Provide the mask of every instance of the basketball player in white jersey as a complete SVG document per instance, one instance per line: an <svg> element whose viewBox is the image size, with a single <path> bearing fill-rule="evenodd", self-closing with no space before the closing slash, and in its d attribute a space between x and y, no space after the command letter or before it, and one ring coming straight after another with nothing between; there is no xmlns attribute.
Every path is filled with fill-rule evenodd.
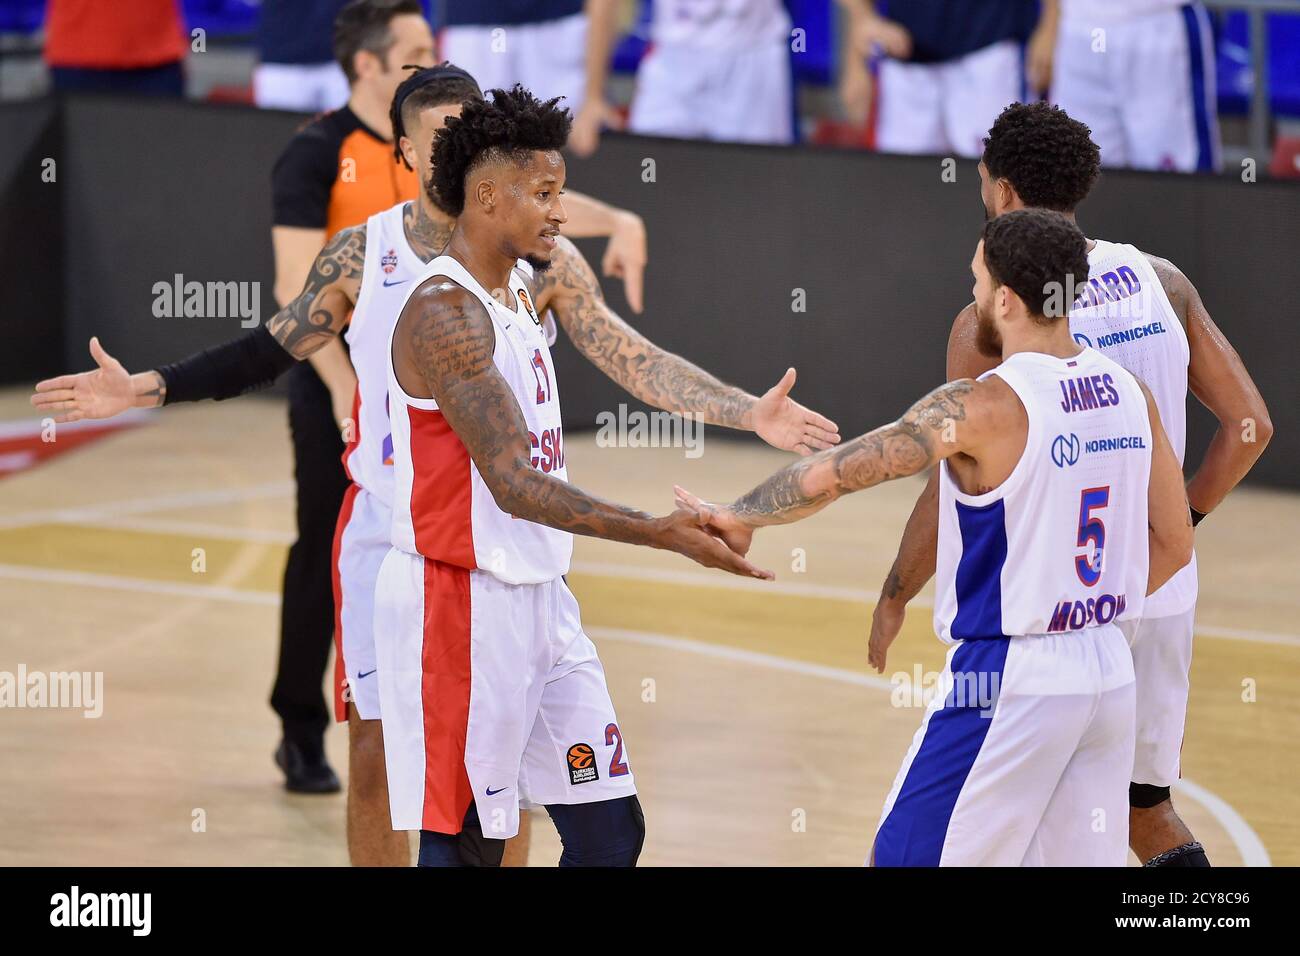
<svg viewBox="0 0 1300 956"><path fill-rule="evenodd" d="M565 165L560 152L571 126L568 111L517 86L466 106L435 134L432 187L439 206L458 218L447 248L416 279L391 335L389 386L395 473L392 544L377 581L375 629L383 635L378 666L394 827L421 829L421 866L492 865L500 856L490 846L515 834L521 796L546 807L565 845L561 865L635 865L645 836L628 754L594 647L582 630L576 603L565 582L575 533L676 551L702 564L754 577L769 577L698 526L694 514L681 509L663 519L591 496L567 481L558 388L544 321L544 294L519 267L519 259L544 272L560 253ZM660 385L685 394L698 371L681 365L650 372Z"/></svg>
<svg viewBox="0 0 1300 956"><path fill-rule="evenodd" d="M790 16L781 0L656 0L653 6L649 48L636 70L636 88L627 122L630 131L648 135L706 139L728 142L789 143L795 139ZM586 103L576 120L572 143L578 155L590 155L597 147L601 123L613 115L612 107L601 100L609 70L615 30L596 28L596 19L588 41ZM613 2L601 0L594 6L606 8L600 15L612 28Z"/></svg>
<svg viewBox="0 0 1300 956"><path fill-rule="evenodd" d="M1071 338L1062 292L1088 271L1085 238L1059 213L1024 209L987 222L971 265L979 333L1001 355L1001 363L975 380L961 378L930 393L895 422L781 471L727 507L710 506L678 488L678 500L739 551L746 551L754 528L806 518L845 494L938 466L939 507L936 633L952 647L938 688L886 801L872 851L876 865L1123 865L1127 849L1126 783L1134 745L1134 682L1131 656L1118 622L1139 617L1144 598L1191 558L1192 530L1181 474L1149 392L1117 363Z"/></svg>
<svg viewBox="0 0 1300 956"><path fill-rule="evenodd" d="M1172 263L1123 244L1094 240L1089 245L1089 281L1081 284L1069 321L1076 339L1115 360L1150 387L1179 462L1184 456L1186 399L1189 389L1216 417L1221 424L1186 491L1196 521L1215 508L1250 469L1272 436L1267 408L1243 363L1209 315L1192 283ZM1131 787L1131 845L1140 862L1162 866L1208 866L1206 854L1171 806L1170 788L1177 779L1187 704L1197 582L1195 561L1148 599L1141 621L1127 624L1137 678L1137 743ZM1009 105L991 128L980 169L982 197L988 217L1027 207L1045 207L1072 216L1098 176L1098 151L1086 127L1058 108L1039 103ZM937 479L933 476L913 511L872 619L869 661L883 672L887 650L903 624L905 607L935 571ZM998 362L981 338L974 303L956 316L948 347L948 378L978 377Z"/></svg>
<svg viewBox="0 0 1300 956"><path fill-rule="evenodd" d="M1044 0L1048 3L1059 2L1060 16L1047 21L1057 23L1051 100L1090 128L1105 166L1190 172L1218 170L1221 164L1216 96L1214 35L1209 16L1201 0Z"/></svg>
<svg viewBox="0 0 1300 956"><path fill-rule="evenodd" d="M425 188L416 202L399 204L360 226L344 230L320 253L302 293L263 328L233 342L158 370L131 375L92 340L98 370L39 382L32 403L62 421L110 417L130 407L154 407L179 401L233 397L266 384L340 335L346 336L358 375L358 393L344 460L353 484L345 498L335 536L337 647L336 709L349 720L349 843L353 863L400 865L410 861L404 833L394 833L390 824L372 621L374 581L389 544L392 498L392 444L387 411L387 340L411 281L446 244L456 219L434 203L432 190ZM535 291L534 303L553 341L556 326L552 314L589 359L637 397L658 408L702 414L708 422L753 430L775 446L805 454L839 440L834 424L789 399L792 372L760 399L725 384L641 336L608 308L593 271L573 245L562 238L554 264ZM482 97L476 82L461 69L445 64L412 75L399 87L391 118L402 158L430 183L433 133L467 101ZM569 191L566 204L601 205ZM526 844L512 847L510 857L526 858ZM562 452L544 435L551 456Z"/></svg>

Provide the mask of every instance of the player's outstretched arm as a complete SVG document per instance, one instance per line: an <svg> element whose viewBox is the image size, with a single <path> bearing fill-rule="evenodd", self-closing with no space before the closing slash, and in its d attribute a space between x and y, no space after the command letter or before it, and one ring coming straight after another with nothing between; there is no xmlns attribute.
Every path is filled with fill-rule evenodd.
<svg viewBox="0 0 1300 956"><path fill-rule="evenodd" d="M92 337L89 350L98 367L91 371L48 379L37 383L31 402L37 409L55 414L56 423L108 418L132 408L148 408L183 401L230 398L268 385L295 363L334 339L342 332L358 293L365 254L365 227L354 227L340 231L318 254L302 292L263 326L233 340L158 369L131 374Z"/></svg>
<svg viewBox="0 0 1300 956"><path fill-rule="evenodd" d="M1190 352L1189 389L1218 418L1219 426L1196 473L1186 487L1191 508L1203 515L1215 508L1247 473L1262 454L1272 436L1273 428L1266 404L1239 356L1210 316L1193 284L1179 269L1166 260L1147 255L1170 301L1185 326Z"/></svg>
<svg viewBox="0 0 1300 956"><path fill-rule="evenodd" d="M1191 561L1193 553L1193 528L1180 465L1165 432L1153 397L1145 385L1139 382L1146 399L1152 435L1152 452L1148 499L1149 549L1149 572L1147 594L1151 594Z"/></svg>
<svg viewBox="0 0 1300 956"><path fill-rule="evenodd" d="M770 578L772 573L759 570L701 529L693 513L682 510L661 518L593 496L566 482L531 467L527 424L512 392L492 361L495 336L491 320L479 301L464 289L447 280L427 284L412 296L399 320L398 335L409 347L409 354L427 390L467 450L500 509L513 516L579 534L676 551L704 565L748 576Z"/></svg>
<svg viewBox="0 0 1300 956"><path fill-rule="evenodd" d="M983 438L987 422L987 385L966 380L944 384L912 406L900 419L834 448L798 461L777 473L728 506L709 505L683 489L676 488L678 506L694 509L704 525L722 536L735 551L747 551L754 529L767 525L791 523L814 514L840 497L897 478L918 474L953 454L970 450Z"/></svg>
<svg viewBox="0 0 1300 956"><path fill-rule="evenodd" d="M926 486L919 497L907 522L896 559L881 588L881 595L873 611L868 647L868 661L879 672L883 672L889 647L898 636L905 618L907 604L916 596L935 572L937 555L938 503L937 472L932 471ZM975 379L996 366L998 359L984 354L977 347L978 320L972 302L957 315L951 328L947 351L947 376L949 380Z"/></svg>
<svg viewBox="0 0 1300 956"><path fill-rule="evenodd" d="M573 190L566 190L564 204L568 219L564 227L567 235L577 238L588 237L608 237L609 241L602 259L602 272L607 277L614 277L623 279L626 298L633 312L639 314L643 311L643 279L647 256L647 238L643 220L636 213L606 203Z"/></svg>
<svg viewBox="0 0 1300 956"><path fill-rule="evenodd" d="M793 368L761 398L724 383L694 364L654 344L610 309L604 298L594 272L573 244L562 237L553 265L536 278L536 295L538 311L552 310L575 345L594 365L634 396L652 406L681 414L699 414L707 423L754 431L771 445L805 455L834 446L840 439L837 424L793 401L788 395L796 380Z"/></svg>

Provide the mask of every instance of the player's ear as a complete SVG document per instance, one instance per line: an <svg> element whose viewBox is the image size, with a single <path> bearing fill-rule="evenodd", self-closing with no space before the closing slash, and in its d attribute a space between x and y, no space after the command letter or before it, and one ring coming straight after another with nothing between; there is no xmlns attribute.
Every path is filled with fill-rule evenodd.
<svg viewBox="0 0 1300 956"><path fill-rule="evenodd" d="M403 157L408 167L414 170L419 170L419 158L414 145L408 137L404 135L399 140L399 147Z"/></svg>
<svg viewBox="0 0 1300 956"><path fill-rule="evenodd" d="M995 185L997 192L999 214L1008 212L1023 208L1023 204L1011 183L1007 179L1003 178L997 181Z"/></svg>
<svg viewBox="0 0 1300 956"><path fill-rule="evenodd" d="M495 204L496 198L495 191L495 184L493 180L484 178L478 181L474 188L474 195L475 199L484 210L490 214Z"/></svg>

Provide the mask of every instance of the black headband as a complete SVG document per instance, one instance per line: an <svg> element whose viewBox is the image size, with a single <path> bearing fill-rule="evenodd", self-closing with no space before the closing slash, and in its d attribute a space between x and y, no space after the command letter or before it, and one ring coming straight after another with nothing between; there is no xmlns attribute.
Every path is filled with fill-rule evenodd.
<svg viewBox="0 0 1300 956"><path fill-rule="evenodd" d="M417 90L435 81L456 78L465 80L471 85L478 89L477 81L466 71L448 62L444 62L435 66L418 70L401 83L396 92L393 105L396 115L400 116L402 106L406 98Z"/></svg>

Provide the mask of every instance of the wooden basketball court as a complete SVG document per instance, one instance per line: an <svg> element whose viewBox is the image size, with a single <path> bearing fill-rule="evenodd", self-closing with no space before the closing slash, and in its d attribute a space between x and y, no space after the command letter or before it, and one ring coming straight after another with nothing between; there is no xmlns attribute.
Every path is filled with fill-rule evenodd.
<svg viewBox="0 0 1300 956"><path fill-rule="evenodd" d="M102 715L88 718L80 708L1 709L0 864L346 865L343 796L289 796L271 759L279 728L267 702L276 654L280 576L293 528L291 465L285 407L273 399L173 408L0 482L0 671L102 673ZM752 555L778 575L770 585L703 570L674 555L579 538L570 581L606 667L649 826L643 865L858 865L864 858L887 789L923 713L890 677L939 671L944 655L919 601L881 677L866 669L866 643L871 605L920 485L908 481L854 495L804 523L760 532ZM1239 491L1197 531L1202 591L1179 807L1216 865L1300 865L1297 783L1300 772L1300 586L1300 495L1251 489ZM673 482L711 498L733 498L781 465L787 456L756 444L726 441L710 428L699 459L675 449L598 448L591 432L568 437L570 479L590 491L659 513L671 508ZM534 816L533 865L552 865L559 842L542 812ZM33 421L24 390L0 392L0 421ZM327 738L334 767L346 774L346 731L336 727Z"/></svg>

